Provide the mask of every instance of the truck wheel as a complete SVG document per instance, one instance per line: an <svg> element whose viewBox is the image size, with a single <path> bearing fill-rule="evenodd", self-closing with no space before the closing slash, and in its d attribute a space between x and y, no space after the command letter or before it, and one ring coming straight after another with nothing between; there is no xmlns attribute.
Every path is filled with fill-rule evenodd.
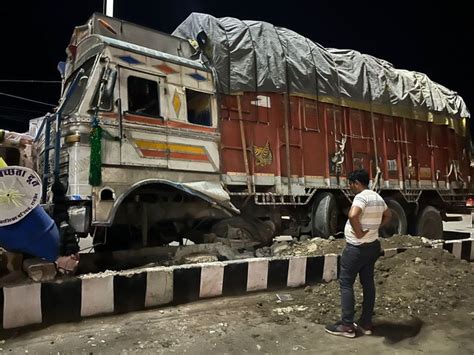
<svg viewBox="0 0 474 355"><path fill-rule="evenodd" d="M408 225L407 220L407 216L405 211L398 201L389 198L386 202L387 206L390 210L392 214L392 218L388 224L380 229L380 235L383 237L389 237L393 235L405 235L407 232L407 227Z"/></svg>
<svg viewBox="0 0 474 355"><path fill-rule="evenodd" d="M332 193L326 192L322 192L317 195L312 205L311 220L311 232L313 237L317 237L328 238L336 234L337 230L338 211L335 197Z"/></svg>
<svg viewBox="0 0 474 355"><path fill-rule="evenodd" d="M443 227L441 215L439 210L432 206L427 206L418 214L416 226L416 234L423 237L430 239L437 240L443 239Z"/></svg>

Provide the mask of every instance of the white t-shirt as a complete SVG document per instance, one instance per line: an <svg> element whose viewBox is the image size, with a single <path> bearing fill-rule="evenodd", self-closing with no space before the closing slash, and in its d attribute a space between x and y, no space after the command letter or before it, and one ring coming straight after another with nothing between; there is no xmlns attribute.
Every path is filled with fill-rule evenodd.
<svg viewBox="0 0 474 355"><path fill-rule="evenodd" d="M378 239L379 235L378 230L381 223L383 214L387 207L386 203L379 194L371 190L367 189L356 195L351 206L356 206L362 209L362 212L360 216L360 220L363 231L368 230L368 233L363 238L359 239L356 237L349 220L347 220L344 232L345 234L346 242L355 245L372 242Z"/></svg>

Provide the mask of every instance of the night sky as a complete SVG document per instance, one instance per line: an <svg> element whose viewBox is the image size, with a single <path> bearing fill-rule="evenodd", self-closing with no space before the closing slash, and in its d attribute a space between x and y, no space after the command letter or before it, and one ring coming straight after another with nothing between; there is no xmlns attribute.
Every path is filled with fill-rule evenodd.
<svg viewBox="0 0 474 355"><path fill-rule="evenodd" d="M203 12L218 17L230 16L246 20L260 20L291 29L326 47L354 49L389 61L396 67L425 73L433 80L459 93L470 109L474 111L474 94L472 88L474 76L474 60L468 49L474 42L474 20L467 1L452 1L446 2L402 0L392 2L336 1L253 1L235 0L195 1L189 0L171 1L115 0L115 17L165 32L170 33L192 12ZM60 85L41 83L10 83L1 80L60 80L56 67L59 61L65 60L65 49L75 26L84 24L93 12L103 10L103 0L88 0L74 1L47 0L39 1L2 3L0 27L1 39L0 93L17 95L56 105L59 98ZM21 131L27 130L27 119L39 116L48 111L48 106L5 97L0 94L0 128ZM471 119L471 133L474 126Z"/></svg>

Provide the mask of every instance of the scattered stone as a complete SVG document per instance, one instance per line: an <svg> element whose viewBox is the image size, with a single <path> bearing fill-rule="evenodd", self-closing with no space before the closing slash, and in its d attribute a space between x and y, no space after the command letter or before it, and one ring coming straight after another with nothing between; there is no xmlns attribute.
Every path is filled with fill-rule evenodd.
<svg viewBox="0 0 474 355"><path fill-rule="evenodd" d="M271 255L271 248L269 247L264 247L256 250L255 255L257 257L270 257Z"/></svg>
<svg viewBox="0 0 474 355"><path fill-rule="evenodd" d="M214 255L208 254L192 254L194 255L189 255L185 256L181 259L181 263L184 264L194 264L199 263L214 262L218 261L218 257Z"/></svg>
<svg viewBox="0 0 474 355"><path fill-rule="evenodd" d="M272 256L277 256L282 255L282 254L285 250L289 248L289 244L286 242L277 242L279 243L274 243L271 247L271 252Z"/></svg>
<svg viewBox="0 0 474 355"><path fill-rule="evenodd" d="M231 260L235 259L235 253L233 249L229 246L221 243L215 243L213 244L201 244L189 245L185 247L180 248L176 251L174 259L176 263L188 263L193 262L194 258L196 258L196 262L201 262L216 261L220 258L223 260ZM199 255L205 261L200 261ZM190 256L190 258L186 257Z"/></svg>
<svg viewBox="0 0 474 355"><path fill-rule="evenodd" d="M23 269L28 275L31 279L37 282L42 281L49 281L54 279L57 272L56 267L54 263L47 262L40 259L34 258L26 259L23 263Z"/></svg>
<svg viewBox="0 0 474 355"><path fill-rule="evenodd" d="M293 300L293 296L292 298L291 294L276 294L277 299L277 303L287 301L291 301Z"/></svg>

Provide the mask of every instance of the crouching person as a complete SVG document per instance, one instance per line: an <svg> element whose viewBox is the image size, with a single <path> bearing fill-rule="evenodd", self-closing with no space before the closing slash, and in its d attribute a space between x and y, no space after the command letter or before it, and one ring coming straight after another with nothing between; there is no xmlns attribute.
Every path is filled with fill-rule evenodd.
<svg viewBox="0 0 474 355"><path fill-rule="evenodd" d="M24 260L30 271L41 267L41 262L55 263L57 269L63 273L71 273L76 270L79 262L77 240L74 244L75 233L67 226L67 219L64 227L58 228L57 224L46 212L40 204L42 185L39 176L32 170L26 167L14 166L9 167L5 166L0 169L0 246L8 251L20 253L42 259L38 262L34 259ZM55 271L53 266L53 271L48 273L48 277L54 277Z"/></svg>

